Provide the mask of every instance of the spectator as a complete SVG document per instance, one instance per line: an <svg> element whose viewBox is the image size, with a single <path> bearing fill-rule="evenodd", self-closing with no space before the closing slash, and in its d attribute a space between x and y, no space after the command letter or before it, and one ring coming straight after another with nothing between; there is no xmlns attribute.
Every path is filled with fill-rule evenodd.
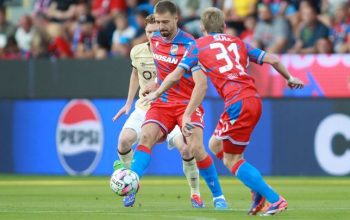
<svg viewBox="0 0 350 220"><path fill-rule="evenodd" d="M11 60L17 60L22 59L22 56L17 44L16 40L14 36L10 36L7 40L6 45L3 50L3 52L0 56L0 59Z"/></svg>
<svg viewBox="0 0 350 220"><path fill-rule="evenodd" d="M213 5L212 0L174 0L174 1L180 9L181 25L183 29L190 33L196 38L200 37L202 33L200 29L200 16L204 10L205 9L212 6Z"/></svg>
<svg viewBox="0 0 350 220"><path fill-rule="evenodd" d="M328 54L332 53L333 52L333 48L332 48L333 46L331 42L328 38L321 38L323 39L319 39L316 43L316 46L315 53Z"/></svg>
<svg viewBox="0 0 350 220"><path fill-rule="evenodd" d="M73 58L73 53L71 49L71 46L69 42L66 38L64 33L64 29L62 25L51 23L52 24L48 24L46 30L47 28L48 37L50 42L48 47L48 51L52 57L58 58L60 59L69 58Z"/></svg>
<svg viewBox="0 0 350 220"><path fill-rule="evenodd" d="M350 35L350 20L349 9L349 5L348 3L344 3L337 6L334 16L334 19L333 24L331 29L330 38L333 44L333 48L334 52L339 53L345 53L349 51Z"/></svg>
<svg viewBox="0 0 350 220"><path fill-rule="evenodd" d="M223 10L225 14L226 18L226 20L235 21L243 21L245 17L246 17L252 14L255 14L256 10L256 5L258 1L259 0L224 0Z"/></svg>
<svg viewBox="0 0 350 220"><path fill-rule="evenodd" d="M46 32L43 31L39 29L36 29L33 34L31 44L30 50L29 57L34 58L48 58L49 56L49 50L48 52L49 46L49 38Z"/></svg>
<svg viewBox="0 0 350 220"><path fill-rule="evenodd" d="M289 0L262 0L261 2L269 6L273 15L276 16L290 17L296 13L296 9L294 5L290 4Z"/></svg>
<svg viewBox="0 0 350 220"><path fill-rule="evenodd" d="M253 45L257 47L262 48L268 52L273 53L280 53L285 52L288 48L292 40L291 38L292 32L291 34L290 27L288 21L284 18L279 16L274 18L270 8L265 4L259 4L258 8L258 12L259 20L257 23L256 29L254 33L253 40Z"/></svg>
<svg viewBox="0 0 350 220"><path fill-rule="evenodd" d="M50 20L54 22L63 23L74 17L76 8L77 0L51 0L50 6L49 7L46 13L46 15Z"/></svg>
<svg viewBox="0 0 350 220"><path fill-rule="evenodd" d="M246 43L252 44L253 42L253 38L256 26L257 21L254 15L251 15L245 18L244 23L245 30L241 33L240 38Z"/></svg>
<svg viewBox="0 0 350 220"><path fill-rule="evenodd" d="M77 49L81 35L81 21L86 18L86 16L92 15L87 4L83 3L80 3L76 5L75 20L68 25L69 31L69 35L71 40L72 48L73 52L75 53Z"/></svg>
<svg viewBox="0 0 350 220"><path fill-rule="evenodd" d="M77 49L75 55L76 58L95 58L97 48L96 47L96 31L94 25L94 18L92 15L88 15L84 17L81 17L79 22L81 26L81 33L77 47Z"/></svg>
<svg viewBox="0 0 350 220"><path fill-rule="evenodd" d="M23 52L29 52L32 38L33 37L34 29L31 17L27 15L25 15L21 17L19 22L19 26L16 31L15 36L19 49Z"/></svg>
<svg viewBox="0 0 350 220"><path fill-rule="evenodd" d="M304 54L311 53L317 53L318 51L316 46L318 41L321 40L320 44L322 44L322 40L328 39L329 29L317 19L316 9L312 7L304 7L301 12L302 23L302 27L298 38L293 48L289 50L289 53L300 53Z"/></svg>
<svg viewBox="0 0 350 220"><path fill-rule="evenodd" d="M227 26L226 32L227 34L231 34L235 36L239 36L242 31L244 30L244 26L243 22L247 16L251 15L256 13L256 5L258 1L259 0L223 0L223 10L225 15L226 21L226 28Z"/></svg>
<svg viewBox="0 0 350 220"><path fill-rule="evenodd" d="M130 51L131 44L131 40L135 37L136 33L136 29L130 25L129 25L127 17L128 16L124 13L119 13L115 18L115 24L117 28L116 29L113 34L112 43L112 54L117 55L128 56L128 55Z"/></svg>
<svg viewBox="0 0 350 220"><path fill-rule="evenodd" d="M97 48L96 55L99 59L106 58L108 54L111 49L111 45L113 34L115 27L113 19L118 13L122 12L126 12L127 6L125 0L92 0L92 14L95 18L97 27L99 30L97 36Z"/></svg>
<svg viewBox="0 0 350 220"><path fill-rule="evenodd" d="M2 6L0 6L0 49L5 47L7 44L7 39L15 34L16 28L13 24L6 19L6 8Z"/></svg>
<svg viewBox="0 0 350 220"><path fill-rule="evenodd" d="M140 28L137 31L135 37L132 41L132 46L134 46L136 45L147 41L147 38L145 32L146 17L149 15L148 11L144 10L137 10L135 11L135 15L136 21L137 23Z"/></svg>
<svg viewBox="0 0 350 220"><path fill-rule="evenodd" d="M143 10L148 12L148 14L152 14L153 12L153 5L152 5L146 0L126 0L126 2L128 9L128 19L129 25L133 26L134 28L139 29L141 28L138 24L134 15L136 11L143 11Z"/></svg>
<svg viewBox="0 0 350 220"><path fill-rule="evenodd" d="M114 16L118 13L121 12L125 12L127 8L126 4L124 0L92 0L92 15L95 17L96 21L96 25L99 27L104 27L106 26L108 22L112 21Z"/></svg>
<svg viewBox="0 0 350 220"><path fill-rule="evenodd" d="M33 11L33 17L40 16L38 15L42 16L43 14L45 17L48 12L51 2L51 0L36 0L34 4Z"/></svg>

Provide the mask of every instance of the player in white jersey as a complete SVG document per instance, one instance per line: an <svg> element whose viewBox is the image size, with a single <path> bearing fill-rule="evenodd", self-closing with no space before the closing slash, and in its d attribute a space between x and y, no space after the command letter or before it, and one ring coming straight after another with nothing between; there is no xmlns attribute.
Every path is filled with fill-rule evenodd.
<svg viewBox="0 0 350 220"><path fill-rule="evenodd" d="M139 141L141 131L141 127L148 109L149 109L149 105L142 104L141 101L144 93L151 90L156 87L156 69L150 47L150 43L146 42L135 46L131 49L130 55L132 62L132 70L129 87L128 96L126 103L113 118L114 122L123 114L128 114L131 109L133 101L139 87L139 99L137 100L135 109L131 114L125 123L119 136L118 147L118 155L125 168L130 168L131 161L133 156L132 146ZM167 136L168 148L170 149L176 147L179 151L183 160L183 170L189 184L191 191L191 203L194 208L202 208L204 205L200 197L199 184L199 172L193 155L185 144L183 138L180 128L177 125L174 130ZM153 15L151 15L146 18L146 27L145 29L148 40L152 37L154 31L156 31L158 27L155 23ZM128 197L124 197L124 206L131 206L128 201Z"/></svg>

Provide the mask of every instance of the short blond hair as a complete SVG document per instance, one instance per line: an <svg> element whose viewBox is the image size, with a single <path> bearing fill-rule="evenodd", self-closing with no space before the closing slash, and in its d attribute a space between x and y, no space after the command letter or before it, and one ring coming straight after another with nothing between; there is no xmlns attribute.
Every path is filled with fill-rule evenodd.
<svg viewBox="0 0 350 220"><path fill-rule="evenodd" d="M225 24L225 17L223 11L215 7L209 7L202 13L201 17L201 21L203 25L205 30L209 33L213 32L216 33L222 33L224 32Z"/></svg>
<svg viewBox="0 0 350 220"><path fill-rule="evenodd" d="M155 22L155 18L153 14L151 14L147 16L145 20L145 24L147 25L148 24L154 24Z"/></svg>

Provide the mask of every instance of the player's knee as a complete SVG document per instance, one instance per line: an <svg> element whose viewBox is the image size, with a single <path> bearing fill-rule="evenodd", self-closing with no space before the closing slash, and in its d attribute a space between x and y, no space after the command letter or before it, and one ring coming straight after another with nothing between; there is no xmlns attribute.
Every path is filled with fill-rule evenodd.
<svg viewBox="0 0 350 220"><path fill-rule="evenodd" d="M216 154L221 151L221 146L220 142L215 139L214 137L211 137L209 141L209 147L210 151L214 154Z"/></svg>
<svg viewBox="0 0 350 220"><path fill-rule="evenodd" d="M216 147L210 140L209 142L209 150L214 154L216 154Z"/></svg>
<svg viewBox="0 0 350 220"><path fill-rule="evenodd" d="M179 147L179 151L180 153L182 158L186 160L189 159L193 158L194 155L193 154L189 148L187 147L181 147L180 149Z"/></svg>
<svg viewBox="0 0 350 220"><path fill-rule="evenodd" d="M230 170L231 170L233 166L237 164L241 159L241 157L237 155L238 156L227 156L227 154L225 154L225 156L223 158L223 162L226 167Z"/></svg>
<svg viewBox="0 0 350 220"><path fill-rule="evenodd" d="M156 139L155 135L148 131L142 131L140 140L140 144L146 145L149 146L153 146L156 142L155 138Z"/></svg>
<svg viewBox="0 0 350 220"><path fill-rule="evenodd" d="M234 163L229 159L225 157L224 156L223 161L224 164L228 169L232 168L232 167Z"/></svg>
<svg viewBox="0 0 350 220"><path fill-rule="evenodd" d="M190 146L190 149L192 153L193 151L193 155L197 161L200 161L207 157L207 153L204 149L204 146L198 145L192 145L194 146Z"/></svg>
<svg viewBox="0 0 350 220"><path fill-rule="evenodd" d="M125 136L123 135L121 136L120 137L118 143L118 151L121 152L125 152L130 150L132 146L132 145L135 141L136 140L129 136Z"/></svg>

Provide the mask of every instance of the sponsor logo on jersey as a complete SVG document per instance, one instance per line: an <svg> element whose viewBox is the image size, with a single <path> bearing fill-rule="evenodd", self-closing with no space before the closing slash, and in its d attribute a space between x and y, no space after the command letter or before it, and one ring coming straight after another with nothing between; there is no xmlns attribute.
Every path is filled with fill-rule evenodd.
<svg viewBox="0 0 350 220"><path fill-rule="evenodd" d="M144 79L149 80L152 78L152 73L149 71L144 71L143 74Z"/></svg>
<svg viewBox="0 0 350 220"><path fill-rule="evenodd" d="M178 64L178 59L173 57L169 57L161 55L154 53L153 54L154 59L165 62L173 64Z"/></svg>
<svg viewBox="0 0 350 220"><path fill-rule="evenodd" d="M61 164L67 173L71 175L90 175L95 169L100 160L103 149L103 129L99 113L93 104L87 100L72 100L65 106L60 115L56 132L56 143L58 156Z"/></svg>
<svg viewBox="0 0 350 220"><path fill-rule="evenodd" d="M178 48L179 48L177 44L173 44L171 47L170 52L171 55L175 56L177 54L178 50Z"/></svg>

